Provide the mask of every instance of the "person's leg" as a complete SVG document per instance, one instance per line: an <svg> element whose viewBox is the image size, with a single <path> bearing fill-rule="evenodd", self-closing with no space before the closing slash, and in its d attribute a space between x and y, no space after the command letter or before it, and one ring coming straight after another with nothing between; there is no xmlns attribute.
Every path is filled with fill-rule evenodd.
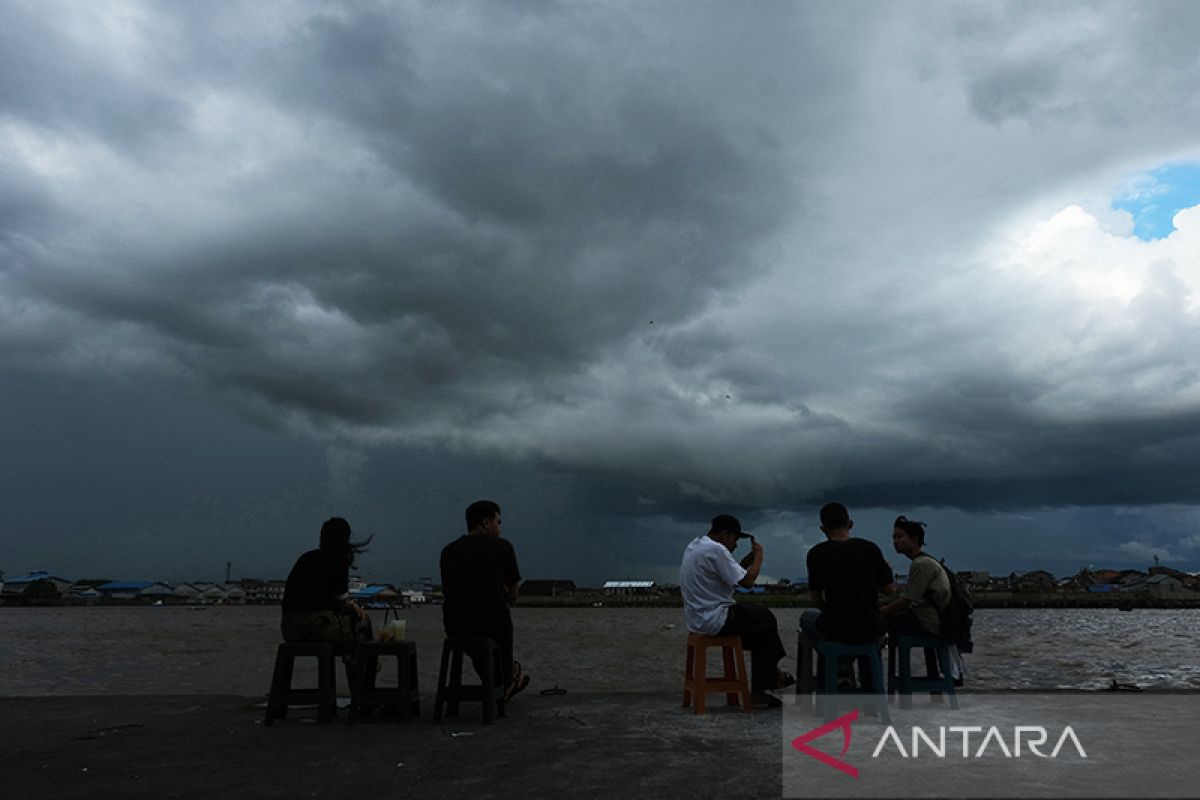
<svg viewBox="0 0 1200 800"><path fill-rule="evenodd" d="M924 628L919 619L912 610L906 610L889 619L887 623L888 634L894 636L903 635L927 638L937 638L937 636Z"/></svg>
<svg viewBox="0 0 1200 800"><path fill-rule="evenodd" d="M777 621L773 613L764 606L736 604L730 607L725 625L719 635L739 635L745 649L751 651L751 686L754 691L778 689L778 663L786 654L778 633Z"/></svg>
<svg viewBox="0 0 1200 800"><path fill-rule="evenodd" d="M940 637L926 629L911 609L907 609L888 620L887 629L889 637L893 637L902 635L915 637L936 639ZM925 651L926 674L931 677L936 677L939 673L938 658Z"/></svg>
<svg viewBox="0 0 1200 800"><path fill-rule="evenodd" d="M802 613L799 623L800 629L812 644L824 638L820 632L816 621L821 617L821 609L811 608Z"/></svg>
<svg viewBox="0 0 1200 800"><path fill-rule="evenodd" d="M500 648L501 671L499 678L502 686L511 688L513 684L513 662L514 642L513 627L510 619L496 628L493 635Z"/></svg>

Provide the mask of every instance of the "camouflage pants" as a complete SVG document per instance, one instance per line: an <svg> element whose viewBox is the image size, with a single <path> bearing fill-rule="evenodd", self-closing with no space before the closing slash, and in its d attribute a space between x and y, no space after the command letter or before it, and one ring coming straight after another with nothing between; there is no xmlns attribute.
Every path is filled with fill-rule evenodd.
<svg viewBox="0 0 1200 800"><path fill-rule="evenodd" d="M281 629L284 640L288 642L332 642L338 655L351 655L357 643L361 641L370 641L373 637L369 619L361 623L355 616L328 611L287 611L283 613Z"/></svg>

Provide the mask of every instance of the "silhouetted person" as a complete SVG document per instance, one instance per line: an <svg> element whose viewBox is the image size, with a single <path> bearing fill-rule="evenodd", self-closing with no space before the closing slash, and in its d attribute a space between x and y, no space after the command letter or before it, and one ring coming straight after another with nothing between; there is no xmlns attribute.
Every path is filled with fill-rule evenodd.
<svg viewBox="0 0 1200 800"><path fill-rule="evenodd" d="M320 533L319 548L304 553L296 561L287 579L283 600L281 631L287 642L328 642L334 644L338 653L349 659L357 642L372 640L370 618L348 597L348 575L357 554L364 551L370 538L362 542L351 542L352 528L344 518L332 517L323 524Z"/></svg>
<svg viewBox="0 0 1200 800"><path fill-rule="evenodd" d="M839 503L827 503L820 511L821 528L828 540L812 547L807 554L809 588L819 609L810 609L801 615L801 628L811 640L822 639L858 644L878 640L885 633L885 624L879 608L879 593L893 583L892 572L879 547L871 541L850 536L853 523L845 506Z"/></svg>
<svg viewBox="0 0 1200 800"><path fill-rule="evenodd" d="M752 588L763 566L764 548L748 533L744 533L736 517L723 514L713 518L709 532L690 542L685 551L680 570L680 585L684 606L685 621L690 632L718 636L739 635L744 648L752 652L751 680L752 700L755 705L781 706L779 698L765 693L794 683L792 676L778 671L777 664L785 654L773 612L764 606L737 604L732 597L736 586ZM750 538L751 550L740 564L731 555L741 538Z"/></svg>
<svg viewBox="0 0 1200 800"><path fill-rule="evenodd" d="M444 627L447 638L492 639L499 645L501 653L501 677L509 699L528 685L530 676L521 674L520 667L513 659L513 627L509 605L516 601L521 577L514 548L508 540L501 538L500 506L493 501L479 500L467 507L465 514L467 532L443 548L440 559L440 570L444 597L443 612Z"/></svg>

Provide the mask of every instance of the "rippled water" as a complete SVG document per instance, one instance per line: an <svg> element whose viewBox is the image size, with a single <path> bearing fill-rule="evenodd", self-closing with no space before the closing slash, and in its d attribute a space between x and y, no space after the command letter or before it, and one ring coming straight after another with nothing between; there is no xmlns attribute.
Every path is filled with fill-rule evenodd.
<svg viewBox="0 0 1200 800"><path fill-rule="evenodd" d="M278 607L213 607L196 611L179 607L97 607L89 608L0 608L0 695L32 696L54 694L209 694L262 695L268 686L275 645L278 641ZM968 690L1103 688L1114 680L1157 689L1200 689L1200 642L1193 632L1200 624L1200 610L1013 609L976 612L976 652L967 657ZM517 656L534 679L533 690L559 685L572 691L679 691L684 636L680 609L551 609L515 608ZM422 686L433 687L441 643L440 608L407 609L409 637L417 642ZM797 609L775 609L789 657L786 667L794 670ZM382 623L382 612L374 612L375 623Z"/></svg>

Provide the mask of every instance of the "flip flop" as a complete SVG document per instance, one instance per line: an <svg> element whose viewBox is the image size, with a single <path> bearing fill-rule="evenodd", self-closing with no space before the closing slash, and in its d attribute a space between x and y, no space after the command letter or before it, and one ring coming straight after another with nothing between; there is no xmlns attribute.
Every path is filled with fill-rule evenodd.
<svg viewBox="0 0 1200 800"><path fill-rule="evenodd" d="M531 677L523 674L513 686L511 686L505 697L505 701L507 702L526 688L527 688L530 683Z"/></svg>
<svg viewBox="0 0 1200 800"><path fill-rule="evenodd" d="M789 687L796 683L795 677L791 674L785 671L781 671L778 681L777 689L781 689Z"/></svg>

